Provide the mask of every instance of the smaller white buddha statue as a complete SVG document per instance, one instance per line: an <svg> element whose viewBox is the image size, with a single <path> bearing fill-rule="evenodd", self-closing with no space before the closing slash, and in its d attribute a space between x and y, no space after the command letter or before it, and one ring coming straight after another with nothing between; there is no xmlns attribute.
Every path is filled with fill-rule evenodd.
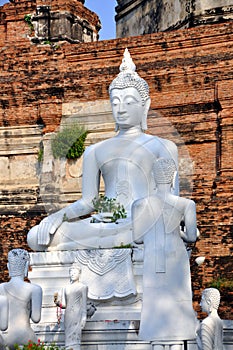
<svg viewBox="0 0 233 350"><path fill-rule="evenodd" d="M143 296L141 317L139 333L139 338L145 340L153 342L153 350L159 350L166 349L179 350L183 349L181 343L177 345L180 341L195 339L196 317L192 305L192 298L191 281L189 259L184 242L195 242L197 237L196 216L196 207L194 201L172 194L173 181L176 173L176 166L173 159L158 158L154 163L153 168L153 172L156 185L156 192L152 195L135 201L132 208L133 230L136 237L141 234L143 239L144 247L143 286ZM183 220L185 227L184 232L180 228L180 224ZM167 342L165 347L162 342Z"/></svg>
<svg viewBox="0 0 233 350"><path fill-rule="evenodd" d="M218 289L214 288L208 288L203 291L201 300L200 304L202 311L207 313L208 315L201 323L197 332L197 344L199 350L223 350L223 324L218 314L218 309L220 302L220 294Z"/></svg>
<svg viewBox="0 0 233 350"><path fill-rule="evenodd" d="M81 342L81 336L82 330L85 326L87 317L87 294L88 290L87 286L80 282L79 280L81 272L81 267L76 263L71 265L69 272L70 276L70 284L66 286L63 290L62 302L54 299L55 304L62 309L66 309L65 314L64 322L65 330L65 348L67 349L80 350Z"/></svg>
<svg viewBox="0 0 233 350"><path fill-rule="evenodd" d="M3 334L4 344L10 349L14 349L14 344L23 345L27 344L29 340L37 342L37 337L30 325L30 319L37 324L40 320L41 316L42 294L42 290L40 286L30 283L24 281L24 278L27 277L30 257L28 252L23 249L13 249L8 254L8 263L7 265L10 277L10 281L5 283L0 284L0 296L5 298L7 301L7 307L8 315L5 315L5 326L8 325L7 331Z"/></svg>

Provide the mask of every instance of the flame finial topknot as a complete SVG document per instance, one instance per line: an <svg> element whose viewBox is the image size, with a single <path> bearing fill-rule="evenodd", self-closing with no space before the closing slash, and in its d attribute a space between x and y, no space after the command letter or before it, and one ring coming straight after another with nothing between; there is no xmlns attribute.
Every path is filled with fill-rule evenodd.
<svg viewBox="0 0 233 350"><path fill-rule="evenodd" d="M128 87L132 87L136 88L140 95L142 100L142 104L145 105L145 101L149 99L149 87L145 80L139 76L137 72L136 71L136 67L127 48L126 48L124 52L124 54L121 65L120 66L120 71L118 75L112 82L109 87L110 99L111 97L111 91L114 89L123 89Z"/></svg>
<svg viewBox="0 0 233 350"><path fill-rule="evenodd" d="M124 52L124 54L121 65L120 66L120 72L127 71L134 72L136 71L136 67L127 48L126 48Z"/></svg>

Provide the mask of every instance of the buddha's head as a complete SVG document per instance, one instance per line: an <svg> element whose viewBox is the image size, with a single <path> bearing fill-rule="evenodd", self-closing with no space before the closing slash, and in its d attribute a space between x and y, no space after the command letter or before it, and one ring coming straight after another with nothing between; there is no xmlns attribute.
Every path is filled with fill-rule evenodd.
<svg viewBox="0 0 233 350"><path fill-rule="evenodd" d="M72 283L78 280L79 280L79 279L81 272L81 268L79 264L77 263L73 263L70 268L69 271L70 278L70 282Z"/></svg>
<svg viewBox="0 0 233 350"><path fill-rule="evenodd" d="M147 115L150 105L149 89L148 85L145 80L140 77L136 71L136 67L131 58L129 51L126 48L122 62L120 66L120 72L116 78L111 82L109 89L110 98L112 106L113 114L116 124L116 131L119 128L127 128L140 125L142 130L147 130Z"/></svg>
<svg viewBox="0 0 233 350"><path fill-rule="evenodd" d="M176 170L176 165L173 159L158 158L154 163L153 166L153 173L156 184L173 184L174 177L176 173L177 169Z"/></svg>
<svg viewBox="0 0 233 350"><path fill-rule="evenodd" d="M218 289L214 288L207 288L203 291L200 305L201 307L203 312L210 313L213 309L217 310L219 306L220 302L220 293Z"/></svg>
<svg viewBox="0 0 233 350"><path fill-rule="evenodd" d="M26 277L27 276L30 259L29 253L26 250L22 249L14 249L8 252L8 263L7 265L10 277L22 276Z"/></svg>

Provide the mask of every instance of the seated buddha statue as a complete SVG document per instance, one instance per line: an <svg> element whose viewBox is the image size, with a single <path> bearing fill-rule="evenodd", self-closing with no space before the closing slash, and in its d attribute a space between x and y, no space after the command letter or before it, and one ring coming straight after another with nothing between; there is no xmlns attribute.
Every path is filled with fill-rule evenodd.
<svg viewBox="0 0 233 350"><path fill-rule="evenodd" d="M15 344L22 345L26 345L28 341L37 342L38 340L30 324L31 319L35 323L39 322L41 317L42 297L42 290L40 286L30 283L24 281L24 278L27 277L29 265L29 253L23 249L14 249L8 252L8 268L10 277L10 281L5 283L0 284L0 296L6 298L7 302L7 314L4 322L8 324L3 327L7 329L3 336L4 344L10 349L15 349Z"/></svg>
<svg viewBox="0 0 233 350"><path fill-rule="evenodd" d="M131 206L134 201L155 193L155 184L152 174L153 163L160 157L173 159L178 170L178 153L176 145L172 141L144 133L147 128L147 116L150 105L149 87L145 80L137 74L135 64L126 48L120 68L120 72L110 85L109 90L111 106L115 123L116 135L113 137L87 147L84 153L82 177L82 198L43 219L38 226L34 226L28 233L28 245L35 251L70 250L96 248L110 248L131 243L138 238L133 235L131 216ZM105 188L105 196L116 199L126 209L127 218L117 223L92 223L90 218L85 219L79 218L92 213L94 209L93 199L98 198L100 181L102 176ZM174 186L176 195L178 193L178 176ZM65 215L66 221L62 220Z"/></svg>

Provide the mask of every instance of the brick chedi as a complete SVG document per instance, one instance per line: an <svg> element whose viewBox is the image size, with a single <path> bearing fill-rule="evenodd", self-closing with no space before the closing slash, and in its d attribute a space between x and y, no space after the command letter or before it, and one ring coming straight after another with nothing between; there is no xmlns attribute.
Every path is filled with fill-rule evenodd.
<svg viewBox="0 0 233 350"><path fill-rule="evenodd" d="M7 43L24 38L26 36L30 37L32 41L38 43L46 41L49 42L61 41L65 40L71 42L88 42L98 40L98 33L101 27L100 21L97 15L88 9L83 5L84 1L76 0L71 0L67 1L61 0L53 0L49 1L45 0L30 1L26 0L16 0L6 4L1 9L0 13L1 19L1 24L6 24L2 29L6 35L6 25L7 27L7 36L5 39ZM27 32L25 29L25 25L27 25ZM4 39L4 35L2 35L1 39Z"/></svg>
<svg viewBox="0 0 233 350"><path fill-rule="evenodd" d="M37 4L36 14L33 14L32 19L32 23L35 29L35 37L31 38L35 42L43 42L44 39L51 42L65 40L73 43L94 41L98 40L98 31L100 30L101 26L98 16L83 6L82 2L75 0L70 0L67 2L59 0L54 0L51 2L40 0Z"/></svg>
<svg viewBox="0 0 233 350"><path fill-rule="evenodd" d="M194 295L195 301L200 300L200 292L211 280L223 276L232 280L232 253L233 223L232 218L233 196L233 129L232 125L233 83L232 69L233 23L229 22L170 32L164 32L101 42L78 43L67 40L58 41L56 45L32 41L30 29L24 19L25 14L36 13L35 1L21 1L4 5L0 10L0 49L1 53L0 68L0 201L1 223L0 228L2 264L5 264L8 250L14 247L27 247L26 240L27 231L47 213L40 190L42 172L47 197L55 187L56 163L52 158L46 158L42 165L37 161L41 143L43 143L46 155L49 137L68 116L85 121L89 131L88 143L97 142L102 136L107 137L114 132L108 102L108 85L117 74L124 50L128 46L139 73L149 83L152 102L148 120L148 133L172 139L177 143L180 151L181 194L195 200L197 207L197 219L201 236L193 250L191 262ZM72 162L63 168L64 177L69 173L70 179L62 178L62 184L69 193L69 200L77 198L81 188L73 175L75 171ZM232 302L228 298L225 309L220 309L221 318L231 318ZM199 268L193 260L198 256L206 256L205 263ZM66 194L65 190L57 200L61 205ZM6 280L6 272L2 271L1 277ZM81 6L82 2L75 2Z"/></svg>
<svg viewBox="0 0 233 350"><path fill-rule="evenodd" d="M117 0L118 5L116 8L116 31L117 37L121 37L146 34L163 31L185 28L189 28L205 24L225 22L233 19L233 0L167 0Z"/></svg>

